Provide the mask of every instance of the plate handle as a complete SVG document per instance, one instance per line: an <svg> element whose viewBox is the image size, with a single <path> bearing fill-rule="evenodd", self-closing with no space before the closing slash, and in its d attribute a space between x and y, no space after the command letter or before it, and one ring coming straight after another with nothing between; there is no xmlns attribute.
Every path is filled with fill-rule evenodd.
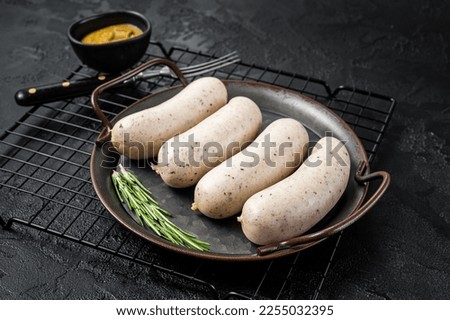
<svg viewBox="0 0 450 320"><path fill-rule="evenodd" d="M94 111L99 119L102 123L106 130L102 131L102 132L97 139L97 143L101 144L111 140L111 136L112 124L106 116L102 111L99 102L99 96L106 90L110 88L115 85L122 83L126 80L135 76L146 69L152 66L162 64L168 66L176 75L185 87L188 83L186 79L180 70L174 62L170 60L161 58L155 58L144 63L122 75L107 82L97 87L93 92L91 96L91 101Z"/></svg>
<svg viewBox="0 0 450 320"><path fill-rule="evenodd" d="M381 179L381 182L377 189L367 202L354 211L343 220L329 227L319 231L301 236L277 243L261 246L257 248L257 254L261 256L270 254L280 250L295 249L294 247L308 247L308 244L320 241L345 229L360 218L374 206L386 191L390 183L390 174L385 171L379 171L367 174L365 174L368 167L367 161L361 161L356 171L355 180L362 185L371 181Z"/></svg>

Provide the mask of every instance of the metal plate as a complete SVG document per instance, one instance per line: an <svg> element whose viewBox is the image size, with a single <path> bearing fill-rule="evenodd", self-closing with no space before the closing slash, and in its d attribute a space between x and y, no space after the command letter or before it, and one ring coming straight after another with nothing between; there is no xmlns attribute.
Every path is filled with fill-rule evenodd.
<svg viewBox="0 0 450 320"><path fill-rule="evenodd" d="M257 247L249 242L243 234L235 216L224 220L214 220L190 210L193 200L194 188L174 189L167 186L149 167L149 161L133 161L119 156L109 142L94 148L91 159L91 175L94 188L105 207L117 220L132 232L155 244L176 252L198 257L218 260L241 261L271 259L293 253L314 245L322 240L297 246L293 248L278 251L262 256L257 255ZM367 162L367 155L361 142L354 132L341 118L324 106L312 99L293 91L270 85L254 82L224 80L229 94L229 99L236 96L245 96L253 100L261 108L263 115L263 128L278 118L289 117L299 120L307 129L310 136L311 145L325 135L332 135L345 143L351 158L351 170L349 183L339 202L327 216L313 228L310 232L334 225L347 217L359 208L365 197L368 185L358 184L354 178L358 164L362 161ZM201 239L211 244L211 251L201 252L180 247L158 237L151 231L138 224L122 205L115 192L111 178L112 172L120 162L137 175L146 187L150 189L159 203L174 215L173 222L182 228L197 235ZM114 118L112 124L130 114L157 105L178 93L183 88L179 86L161 91L137 101Z"/></svg>

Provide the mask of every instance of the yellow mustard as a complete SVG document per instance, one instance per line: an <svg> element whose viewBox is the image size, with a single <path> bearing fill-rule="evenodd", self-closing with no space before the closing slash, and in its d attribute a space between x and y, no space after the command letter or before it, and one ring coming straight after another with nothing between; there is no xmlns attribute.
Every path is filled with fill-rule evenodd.
<svg viewBox="0 0 450 320"><path fill-rule="evenodd" d="M130 24L118 24L105 27L90 33L83 38L81 42L88 44L102 44L130 39L143 33L143 31L135 26Z"/></svg>

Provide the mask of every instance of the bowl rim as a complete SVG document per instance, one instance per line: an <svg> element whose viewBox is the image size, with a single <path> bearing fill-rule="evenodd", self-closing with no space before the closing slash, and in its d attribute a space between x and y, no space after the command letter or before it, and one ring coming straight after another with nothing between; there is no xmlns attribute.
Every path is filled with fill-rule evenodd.
<svg viewBox="0 0 450 320"><path fill-rule="evenodd" d="M91 16L86 17L78 20L74 22L68 27L67 31L67 35L70 41L71 42L79 46L90 47L94 48L95 47L112 47L120 45L124 43L132 42L136 42L146 37L150 34L152 27L151 22L142 14L138 12L130 10L121 10L117 11L112 11L106 12ZM73 31L77 26L97 20L106 18L106 17L123 14L136 17L142 20L146 26L145 30L139 35L130 39L129 39L101 44L87 44L77 39L72 35Z"/></svg>

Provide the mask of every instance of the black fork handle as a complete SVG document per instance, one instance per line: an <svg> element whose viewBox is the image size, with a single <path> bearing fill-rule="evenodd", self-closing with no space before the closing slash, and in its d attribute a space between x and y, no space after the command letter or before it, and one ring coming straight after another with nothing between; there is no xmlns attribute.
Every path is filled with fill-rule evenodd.
<svg viewBox="0 0 450 320"><path fill-rule="evenodd" d="M76 80L65 80L61 82L33 87L25 88L17 91L15 95L15 100L18 105L23 106L32 106L38 104L48 103L60 100L78 97L85 95L89 95L99 86L117 77L117 75L107 75L101 74L95 77L87 78ZM130 81L125 84L131 84L134 81ZM120 86L126 85L124 84L117 84Z"/></svg>

